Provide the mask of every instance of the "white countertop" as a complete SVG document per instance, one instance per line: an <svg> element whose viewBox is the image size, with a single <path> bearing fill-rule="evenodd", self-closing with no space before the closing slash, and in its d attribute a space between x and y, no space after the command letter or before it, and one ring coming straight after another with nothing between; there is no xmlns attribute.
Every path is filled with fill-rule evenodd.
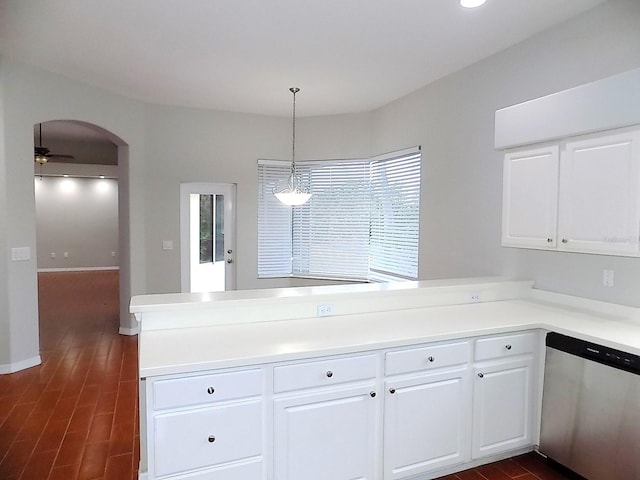
<svg viewBox="0 0 640 480"><path fill-rule="evenodd" d="M362 351L529 329L543 328L640 355L640 324L633 318L624 317L616 308L588 310L577 300L573 306L552 304L541 300L526 298L418 308L402 308L395 310L309 318L202 325L183 327L178 324L173 328L142 331L140 335L139 364L141 378L151 376L199 371ZM184 305L184 297L174 299L183 304L179 309L194 309ZM472 284L470 291L478 290L478 284ZM585 301L585 305L592 307L594 302ZM631 307L621 307L624 313ZM163 309L156 302L156 309Z"/></svg>

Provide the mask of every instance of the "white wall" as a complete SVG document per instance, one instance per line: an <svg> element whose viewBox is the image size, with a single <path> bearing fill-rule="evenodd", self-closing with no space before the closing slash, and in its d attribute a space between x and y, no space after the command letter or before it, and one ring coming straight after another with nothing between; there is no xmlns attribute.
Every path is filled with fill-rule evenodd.
<svg viewBox="0 0 640 480"><path fill-rule="evenodd" d="M502 274L534 279L538 287L560 292L640 306L640 259L500 248L502 173L502 154L493 150L494 114L497 109L619 73L640 66L640 2L629 0L611 1L575 19L443 79L374 112L373 151L384 151L412 144L422 144L424 161L421 218L420 279L475 275ZM602 268L615 269L615 288L602 287Z"/></svg>
<svg viewBox="0 0 640 480"><path fill-rule="evenodd" d="M118 184L116 179L46 177L35 177L34 183L35 188L37 243L37 269L68 269L118 266Z"/></svg>
<svg viewBox="0 0 640 480"><path fill-rule="evenodd" d="M144 216L142 187L129 189L129 185L143 185L144 160L144 112L142 104L75 81L0 57L0 74L2 117L0 136L4 143L4 149L0 149L0 189L3 199L0 203L0 223L7 227L0 229L0 245L5 253L0 259L0 272L7 272L0 281L0 299L7 299L0 303L0 332L4 333L0 345L0 372L38 362L38 307L36 261L36 227L33 170L33 124L52 120L77 120L100 126L110 132L112 142L119 144L119 167L120 199L127 207L127 212L119 212L125 228L120 227L121 281L121 321L124 328L132 327L127 312L129 294L145 293ZM31 261L11 262L8 252L15 247L30 247L32 254Z"/></svg>

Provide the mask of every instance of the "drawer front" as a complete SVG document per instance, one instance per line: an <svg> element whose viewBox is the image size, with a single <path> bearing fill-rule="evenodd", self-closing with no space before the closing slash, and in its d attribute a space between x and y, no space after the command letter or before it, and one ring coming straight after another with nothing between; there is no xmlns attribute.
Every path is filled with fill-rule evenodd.
<svg viewBox="0 0 640 480"><path fill-rule="evenodd" d="M168 475L261 455L262 449L262 400L256 400L233 404L229 404L195 410L167 413L154 416L154 464L155 476Z"/></svg>
<svg viewBox="0 0 640 480"><path fill-rule="evenodd" d="M398 351L388 352L385 357L385 375L393 375L431 369L467 363L470 359L470 352L471 348L469 342L455 342L457 343L427 346Z"/></svg>
<svg viewBox="0 0 640 480"><path fill-rule="evenodd" d="M262 371L258 369L199 376L156 381L153 384L153 402L154 410L183 407L248 397L262 394Z"/></svg>
<svg viewBox="0 0 640 480"><path fill-rule="evenodd" d="M249 461L231 464L202 472L188 474L170 478L173 480L263 480L262 468L262 461L260 457Z"/></svg>
<svg viewBox="0 0 640 480"><path fill-rule="evenodd" d="M377 357L373 355L364 355L362 356L330 359L275 367L274 372L274 393L282 392L306 388L325 386L348 382L375 378L377 371Z"/></svg>
<svg viewBox="0 0 640 480"><path fill-rule="evenodd" d="M538 336L532 332L486 338L476 340L475 351L475 361L533 353L536 349Z"/></svg>

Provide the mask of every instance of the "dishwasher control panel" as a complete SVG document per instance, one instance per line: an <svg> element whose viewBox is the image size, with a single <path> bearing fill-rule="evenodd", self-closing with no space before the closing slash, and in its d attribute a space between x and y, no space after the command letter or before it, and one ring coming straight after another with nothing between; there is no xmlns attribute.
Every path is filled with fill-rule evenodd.
<svg viewBox="0 0 640 480"><path fill-rule="evenodd" d="M546 343L547 346L553 348L587 359L606 365L618 368L640 375L640 356L570 337L553 332L547 334Z"/></svg>

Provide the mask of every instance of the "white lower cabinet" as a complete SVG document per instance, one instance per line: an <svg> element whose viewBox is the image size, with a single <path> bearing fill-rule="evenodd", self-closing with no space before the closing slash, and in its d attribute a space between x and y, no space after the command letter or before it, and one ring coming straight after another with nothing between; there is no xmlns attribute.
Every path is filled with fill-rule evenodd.
<svg viewBox="0 0 640 480"><path fill-rule="evenodd" d="M274 401L274 461L275 479L280 480L371 480L375 479L375 458L377 438L377 414L379 402L375 390L375 384L369 385L281 398Z"/></svg>
<svg viewBox="0 0 640 480"><path fill-rule="evenodd" d="M146 379L145 438L149 480L395 480L438 477L463 466L468 461L530 446L533 438L533 413L535 408L539 335L536 331L412 346L401 348L193 374L173 375Z"/></svg>
<svg viewBox="0 0 640 480"><path fill-rule="evenodd" d="M476 360L482 360L474 365L473 408L473 442L472 453L474 459L531 445L532 441L534 401L535 397L535 369L534 356L538 343L538 337L535 332L508 336L500 336L476 341Z"/></svg>
<svg viewBox="0 0 640 480"><path fill-rule="evenodd" d="M384 480L400 479L461 463L470 459L470 406L469 375L468 366L417 377L389 380L385 383L384 422Z"/></svg>
<svg viewBox="0 0 640 480"><path fill-rule="evenodd" d="M264 431L263 412L264 408L262 370L255 369L199 375L164 377L147 381L147 423L148 473L150 479L193 480L262 480L264 476L263 453Z"/></svg>
<svg viewBox="0 0 640 480"><path fill-rule="evenodd" d="M376 456L379 435L380 399L376 391L378 354L367 354L342 357L333 357L274 367L274 391L279 392L290 392L274 398L274 480L376 480Z"/></svg>

